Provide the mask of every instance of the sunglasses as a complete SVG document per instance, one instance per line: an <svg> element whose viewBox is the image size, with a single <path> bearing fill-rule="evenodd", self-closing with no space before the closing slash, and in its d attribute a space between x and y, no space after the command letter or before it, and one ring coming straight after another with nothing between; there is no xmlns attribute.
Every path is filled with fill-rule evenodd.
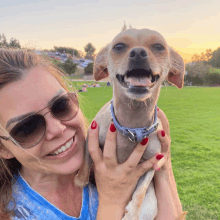
<svg viewBox="0 0 220 220"><path fill-rule="evenodd" d="M11 129L9 133L11 135L8 137L4 136L0 136L0 138L4 139L5 140L11 140L14 144L18 143L22 146L21 147L26 149L34 146L38 144L43 138L45 134L46 130L46 121L44 116L49 112L56 118L60 120L61 121L69 121L73 119L76 115L79 109L79 104L77 96L77 95L78 94L69 92L62 95L60 96L52 102L52 103L41 110L28 116L20 121ZM49 111L43 115L38 113L47 108L49 108Z"/></svg>

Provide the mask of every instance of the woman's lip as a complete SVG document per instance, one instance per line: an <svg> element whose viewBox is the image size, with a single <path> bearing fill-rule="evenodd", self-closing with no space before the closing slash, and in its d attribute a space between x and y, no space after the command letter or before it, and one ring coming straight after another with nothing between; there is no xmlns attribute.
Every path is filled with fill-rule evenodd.
<svg viewBox="0 0 220 220"><path fill-rule="evenodd" d="M52 156L54 155L46 155L45 158L50 159L55 159L53 160L65 157L70 154L72 155L75 150L76 150L77 144L77 140L76 136L74 136L74 140L70 147L71 148L69 148L65 151L59 154Z"/></svg>

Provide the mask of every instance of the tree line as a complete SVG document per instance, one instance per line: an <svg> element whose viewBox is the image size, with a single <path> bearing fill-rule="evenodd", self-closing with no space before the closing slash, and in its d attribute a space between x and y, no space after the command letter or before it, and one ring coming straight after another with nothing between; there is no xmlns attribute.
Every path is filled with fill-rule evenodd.
<svg viewBox="0 0 220 220"><path fill-rule="evenodd" d="M207 49L206 52L202 52L201 54L194 54L192 57L192 62L187 64L186 63L186 67L187 75L185 75L185 84L188 85L197 85L204 86L202 85L220 86L220 48L219 46L216 50L212 51L211 49Z"/></svg>
<svg viewBox="0 0 220 220"><path fill-rule="evenodd" d="M11 38L9 42L8 42L4 33L0 34L0 47L10 47L17 48L21 48L20 43L16 38Z"/></svg>

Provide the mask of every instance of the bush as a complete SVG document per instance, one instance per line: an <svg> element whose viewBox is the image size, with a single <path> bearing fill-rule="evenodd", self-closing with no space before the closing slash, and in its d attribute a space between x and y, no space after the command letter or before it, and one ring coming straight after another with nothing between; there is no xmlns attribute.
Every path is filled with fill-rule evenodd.
<svg viewBox="0 0 220 220"><path fill-rule="evenodd" d="M188 74L193 76L200 75L198 76L203 76L208 73L209 73L210 69L210 66L205 63L206 62L199 61L198 62L194 62L194 63L190 65L188 64L186 65L186 69Z"/></svg>
<svg viewBox="0 0 220 220"><path fill-rule="evenodd" d="M89 63L87 66L87 67L84 68L85 73L88 74L93 74L93 68L94 64L93 63Z"/></svg>
<svg viewBox="0 0 220 220"><path fill-rule="evenodd" d="M218 73L209 73L211 74L206 74L204 78L205 84L208 85L220 85L220 74Z"/></svg>
<svg viewBox="0 0 220 220"><path fill-rule="evenodd" d="M186 84L193 85L200 85L198 86L204 85L204 78L198 75L195 76L191 75L185 75L185 76L184 80Z"/></svg>
<svg viewBox="0 0 220 220"><path fill-rule="evenodd" d="M71 60L73 59L68 58L65 63L63 63L55 59L52 60L52 61L55 65L61 69L66 73L70 75L71 74L75 73L78 64L76 64Z"/></svg>

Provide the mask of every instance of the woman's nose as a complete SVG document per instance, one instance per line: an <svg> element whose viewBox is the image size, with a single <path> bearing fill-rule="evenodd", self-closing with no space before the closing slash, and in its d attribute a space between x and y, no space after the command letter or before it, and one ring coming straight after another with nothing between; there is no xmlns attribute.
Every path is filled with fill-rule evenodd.
<svg viewBox="0 0 220 220"><path fill-rule="evenodd" d="M44 116L46 121L46 130L45 134L46 140L52 140L53 138L60 137L62 136L64 131L65 131L66 127L60 120L56 118L50 113Z"/></svg>

